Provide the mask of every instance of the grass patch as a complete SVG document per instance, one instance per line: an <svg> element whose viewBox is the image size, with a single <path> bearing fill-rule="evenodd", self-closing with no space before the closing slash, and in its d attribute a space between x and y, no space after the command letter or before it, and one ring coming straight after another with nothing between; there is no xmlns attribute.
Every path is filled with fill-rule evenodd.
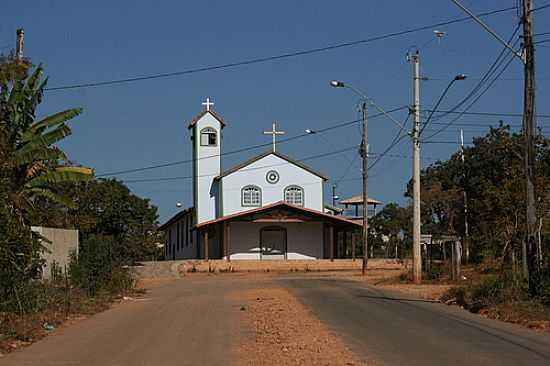
<svg viewBox="0 0 550 366"><path fill-rule="evenodd" d="M441 298L442 301L448 304L456 304L474 313L479 313L490 318L523 325L532 328L543 330L550 331L550 305L545 302L544 298L534 297L529 295L525 285L521 283L505 277L495 276L470 285L454 287L445 292Z"/></svg>

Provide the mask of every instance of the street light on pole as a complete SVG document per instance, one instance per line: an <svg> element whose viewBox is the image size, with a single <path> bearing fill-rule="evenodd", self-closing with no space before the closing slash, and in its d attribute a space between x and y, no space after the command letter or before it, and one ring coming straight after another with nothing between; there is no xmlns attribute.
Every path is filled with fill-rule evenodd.
<svg viewBox="0 0 550 366"><path fill-rule="evenodd" d="M453 84L457 81L461 81L466 79L468 77L464 74L457 74L448 84L441 95L436 103L436 104L430 112L430 113L419 133L420 136L428 124L430 122L433 115L434 114Z"/></svg>
<svg viewBox="0 0 550 366"><path fill-rule="evenodd" d="M438 100L435 107L432 110L424 126L420 127L420 83L421 79L420 72L420 57L418 49L417 51L408 55L408 60L413 64L413 105L411 109L414 114L414 126L411 134L412 138L413 152L413 172L412 176L413 188L413 251L413 281L418 284L422 279L422 266L420 242L421 232L420 188L420 147L421 143L420 136L445 96L453 84L457 81L466 79L466 75L462 74L458 74L451 80Z"/></svg>
<svg viewBox="0 0 550 366"><path fill-rule="evenodd" d="M368 258L368 128L367 101L368 99L365 94L352 86L341 81L335 80L330 82L331 87L342 88L348 88L361 97L361 104L363 131L360 152L363 161L362 168L363 192L363 251L362 274L365 275Z"/></svg>

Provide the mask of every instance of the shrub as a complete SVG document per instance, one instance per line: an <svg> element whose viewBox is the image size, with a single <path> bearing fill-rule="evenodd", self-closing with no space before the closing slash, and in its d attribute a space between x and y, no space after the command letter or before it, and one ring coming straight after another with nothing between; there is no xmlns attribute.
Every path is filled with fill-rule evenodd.
<svg viewBox="0 0 550 366"><path fill-rule="evenodd" d="M453 287L448 290L442 295L441 300L445 302L449 301L453 301L454 302L458 305L460 306L467 307L469 306L467 299L467 291L465 287Z"/></svg>
<svg viewBox="0 0 550 366"><path fill-rule="evenodd" d="M433 263L428 271L426 271L426 278L429 280L435 280L440 279L443 274L443 269L441 265L439 264Z"/></svg>
<svg viewBox="0 0 550 366"><path fill-rule="evenodd" d="M96 296L98 292L104 290L113 294L128 291L133 287L135 282L133 276L128 267L122 265L112 254L112 249L115 244L113 237L97 235L92 235L82 242L80 251L77 256L75 252L71 253L71 259L69 267L71 282L76 286L81 288L87 292L89 296Z"/></svg>
<svg viewBox="0 0 550 366"><path fill-rule="evenodd" d="M534 287L534 292L533 296L541 301L545 305L550 306L550 267L547 266L541 269L541 270L537 275L536 283Z"/></svg>
<svg viewBox="0 0 550 366"><path fill-rule="evenodd" d="M504 301L504 287L505 281L501 278L496 277L494 278L487 279L476 285L472 286L470 290L471 304L470 306L472 311L476 312L483 308L498 304Z"/></svg>

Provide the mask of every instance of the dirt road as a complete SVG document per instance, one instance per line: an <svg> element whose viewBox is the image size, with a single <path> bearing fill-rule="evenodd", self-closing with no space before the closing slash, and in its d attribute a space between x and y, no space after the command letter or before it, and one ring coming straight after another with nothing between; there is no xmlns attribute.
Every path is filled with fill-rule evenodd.
<svg viewBox="0 0 550 366"><path fill-rule="evenodd" d="M238 281L198 278L172 281L153 288L142 299L124 302L107 311L56 331L46 338L27 348L0 358L0 366L115 366L130 365L134 366L205 365L228 365L233 358L234 342L238 342L242 330L239 319L240 305L232 294L236 290L258 285L253 280Z"/></svg>
<svg viewBox="0 0 550 366"><path fill-rule="evenodd" d="M193 275L152 287L144 298L124 302L105 312L55 331L48 337L27 348L0 358L0 366L107 366L130 365L134 366L207 365L310 365L317 358L317 364L338 365L362 364L387 365L531 365L550 365L550 335L537 333L521 327L486 319L459 309L373 288L359 282L331 277L321 277L310 274L264 276L256 274L234 275ZM330 361L325 356L331 352L330 356L340 353ZM245 358L242 353L243 348L247 353Z"/></svg>

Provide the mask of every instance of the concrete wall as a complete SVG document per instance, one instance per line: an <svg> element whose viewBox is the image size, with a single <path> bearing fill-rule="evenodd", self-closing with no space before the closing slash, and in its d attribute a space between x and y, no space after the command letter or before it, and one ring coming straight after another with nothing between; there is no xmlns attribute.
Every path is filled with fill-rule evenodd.
<svg viewBox="0 0 550 366"><path fill-rule="evenodd" d="M43 254L46 264L43 270L43 278L48 279L51 277L52 262L56 262L62 270L68 267L70 259L69 256L74 249L78 254L79 240L78 230L41 227L30 227L33 231L48 239L51 243L44 241L41 242L47 250Z"/></svg>
<svg viewBox="0 0 550 366"><path fill-rule="evenodd" d="M319 177L274 155L269 155L221 179L223 192L222 197L222 212L224 216L252 209L253 207L243 207L241 200L241 189L248 185L254 185L260 187L262 192L262 206L284 200L284 191L286 187L293 185L297 185L304 189L304 207L314 209L323 212L323 180ZM271 184L266 181L266 173L271 170L275 170L279 175L279 180L276 184Z"/></svg>
<svg viewBox="0 0 550 366"><path fill-rule="evenodd" d="M287 259L292 260L318 259L323 257L323 223L312 222L310 223L291 223L276 225L286 228L287 232ZM270 224L236 222L231 224L230 254L232 260L256 260L260 259L260 230L264 227L274 225Z"/></svg>
<svg viewBox="0 0 550 366"><path fill-rule="evenodd" d="M208 221L216 218L216 197L215 190L213 186L213 178L220 174L221 166L221 157L220 157L222 138L220 122L211 114L207 113L196 123L193 129L193 145L196 168L194 172L194 194L195 200L194 205L197 215L197 223ZM200 146L200 131L207 127L211 127L217 131L217 146Z"/></svg>

